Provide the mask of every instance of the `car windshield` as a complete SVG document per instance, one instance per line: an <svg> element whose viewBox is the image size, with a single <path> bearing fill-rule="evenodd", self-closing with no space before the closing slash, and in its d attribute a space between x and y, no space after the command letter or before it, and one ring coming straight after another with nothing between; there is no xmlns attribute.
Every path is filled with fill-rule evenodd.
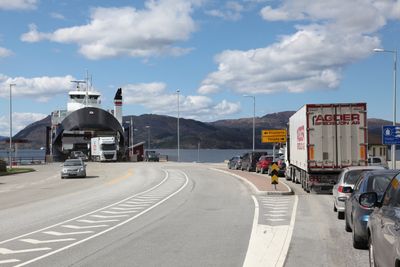
<svg viewBox="0 0 400 267"><path fill-rule="evenodd" d="M344 181L345 184L354 185L357 181L361 173L369 170L351 170L353 171L349 171L345 174Z"/></svg>
<svg viewBox="0 0 400 267"><path fill-rule="evenodd" d="M64 162L64 166L81 166L82 164L80 160L68 160Z"/></svg>
<svg viewBox="0 0 400 267"><path fill-rule="evenodd" d="M389 173L385 174L381 174L373 175L369 178L367 186L367 191L373 191L379 193L383 193L386 189L391 180L396 173Z"/></svg>

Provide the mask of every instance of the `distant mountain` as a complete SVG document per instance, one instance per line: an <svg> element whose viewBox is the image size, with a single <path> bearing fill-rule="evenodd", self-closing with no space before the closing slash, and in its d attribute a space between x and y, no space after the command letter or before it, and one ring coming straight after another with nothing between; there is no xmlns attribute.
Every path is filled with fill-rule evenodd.
<svg viewBox="0 0 400 267"><path fill-rule="evenodd" d="M252 147L252 133L253 117L227 120L221 120L207 123L194 120L181 118L180 121L180 142L181 148L192 149L196 149L199 143L201 148L236 149L248 149ZM131 117L134 124L134 143L148 140L148 134L150 130L150 142L151 148L175 148L177 145L177 118L173 117L153 114L146 114L138 116L123 116L123 122L130 121ZM266 115L261 117L256 117L255 124L256 132L256 149L265 149L271 146L260 143L262 129L279 129L286 128L289 118L295 111L286 111ZM16 134L13 138L30 141L33 147L38 148L45 146L46 126L50 126L51 120L49 116L41 120L31 124ZM381 133L382 125L391 125L390 121L372 118L368 120L368 137L370 144L381 144ZM150 129L145 127L150 125Z"/></svg>

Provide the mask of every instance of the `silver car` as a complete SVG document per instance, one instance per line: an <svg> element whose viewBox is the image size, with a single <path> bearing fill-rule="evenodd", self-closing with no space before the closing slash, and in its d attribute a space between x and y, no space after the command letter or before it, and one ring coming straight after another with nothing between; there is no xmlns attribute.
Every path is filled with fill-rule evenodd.
<svg viewBox="0 0 400 267"><path fill-rule="evenodd" d="M61 177L62 179L68 177L86 177L86 165L83 161L82 159L67 159L62 166L61 175Z"/></svg>
<svg viewBox="0 0 400 267"><path fill-rule="evenodd" d="M338 178L337 182L334 186L332 190L333 196L333 210L338 212L338 219L344 219L345 206L345 202L347 198L351 195L351 192L361 173L365 171L386 169L381 166L350 166L352 167L347 167L343 169Z"/></svg>

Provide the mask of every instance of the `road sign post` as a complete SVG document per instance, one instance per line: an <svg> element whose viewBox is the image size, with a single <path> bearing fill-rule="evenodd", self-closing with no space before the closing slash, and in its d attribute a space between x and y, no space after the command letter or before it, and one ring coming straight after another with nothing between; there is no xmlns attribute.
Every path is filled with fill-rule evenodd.
<svg viewBox="0 0 400 267"><path fill-rule="evenodd" d="M279 166L275 163L274 162L271 166L271 184L273 184L276 191L276 186L279 182L278 181L278 176Z"/></svg>

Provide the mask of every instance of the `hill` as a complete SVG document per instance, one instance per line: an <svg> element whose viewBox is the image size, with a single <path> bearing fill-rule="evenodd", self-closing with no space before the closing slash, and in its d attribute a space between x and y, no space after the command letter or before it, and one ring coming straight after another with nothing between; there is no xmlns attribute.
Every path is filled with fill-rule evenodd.
<svg viewBox="0 0 400 267"><path fill-rule="evenodd" d="M246 149L252 147L252 132L253 118L245 118L226 120L221 120L207 123L194 120L181 118L180 121L180 142L181 148L192 149L197 148L198 142L203 149L209 148L226 149ZM131 117L134 124L134 143L148 140L148 135L150 130L150 138L151 148L175 148L177 145L177 118L173 117L153 114L146 114L138 116L123 116L123 122L130 121ZM266 115L261 117L256 117L255 123L256 129L256 149L265 149L270 146L260 143L262 129L273 129L286 128L289 118L295 111L286 111ZM45 136L46 126L50 126L50 116L31 124L16 134L13 139L24 139L30 141L33 147L38 148L45 146ZM381 131L382 125L391 125L391 121L371 118L368 121L369 144L377 144L381 143ZM145 127L150 125L150 129Z"/></svg>

